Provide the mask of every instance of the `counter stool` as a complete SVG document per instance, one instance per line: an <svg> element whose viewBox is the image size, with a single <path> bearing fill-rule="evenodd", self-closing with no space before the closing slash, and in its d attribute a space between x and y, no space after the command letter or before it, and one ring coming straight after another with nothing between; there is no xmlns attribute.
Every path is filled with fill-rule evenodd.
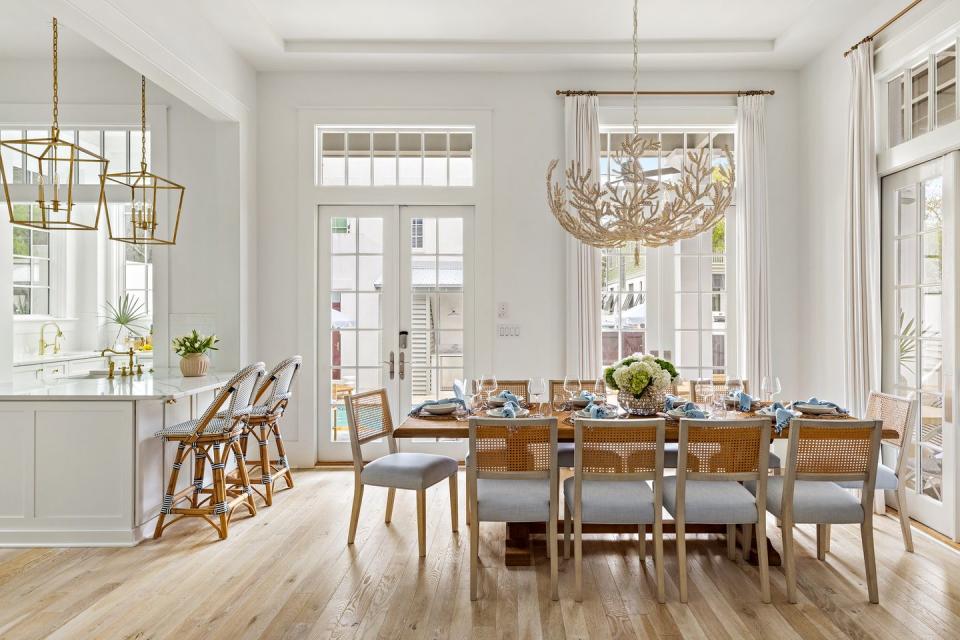
<svg viewBox="0 0 960 640"><path fill-rule="evenodd" d="M259 460L246 459L247 470L253 490L263 497L267 506L271 506L276 483L282 478L288 488L293 488L294 484L292 474L279 427L279 422L292 396L292 385L302 363L302 356L293 356L282 361L271 370L257 392L250 413L242 419L242 430L240 438L241 448L246 458L248 440L251 435L256 438L259 448ZM272 461L269 452L269 440L272 435L279 457ZM228 480L234 484L240 484L238 475L235 471ZM259 484L263 486L262 492L255 487Z"/></svg>
<svg viewBox="0 0 960 640"><path fill-rule="evenodd" d="M167 441L177 441L178 447L154 533L154 539L158 539L167 527L185 517L200 517L216 529L220 539L227 539L229 521L236 508L244 504L252 516L257 513L239 439L242 430L241 419L251 411L253 396L265 371L263 362L245 367L227 383L201 417L161 429L154 435ZM176 490L178 475L189 448L194 453L194 482L180 491ZM231 451L234 455L239 475L239 485L229 485L224 471ZM209 460L214 481L210 487L204 487L203 482L205 467ZM167 515L178 516L165 524ZM183 501L188 501L190 506L176 506ZM218 413L225 405L225 409L218 418Z"/></svg>

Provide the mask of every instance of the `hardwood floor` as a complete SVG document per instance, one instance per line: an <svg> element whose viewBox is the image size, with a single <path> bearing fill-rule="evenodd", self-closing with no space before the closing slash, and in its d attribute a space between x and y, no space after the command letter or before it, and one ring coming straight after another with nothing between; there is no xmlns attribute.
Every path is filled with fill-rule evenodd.
<svg viewBox="0 0 960 640"><path fill-rule="evenodd" d="M799 604L787 604L781 568L771 569L772 605L761 605L756 567L727 560L724 541L704 538L688 541L689 605L678 602L675 543L666 541L667 605L656 604L652 557L640 568L636 542L609 537L584 541L584 603L573 602L573 562L560 562L560 602L549 601L549 564L540 547L535 568L509 568L502 566L503 525L482 524L481 599L469 602L468 528L461 522L459 536L451 533L448 489L444 482L427 492L427 557L418 558L415 492L398 491L392 525L383 525L386 489L367 488L355 547L345 545L352 493L352 470L298 471L295 490L278 492L273 507L259 508L257 517L235 519L227 541L217 543L214 529L195 521L172 526L159 541L149 540L132 549L0 549L0 638L358 638L778 638L960 638L960 554L920 533L915 535L916 554L904 553L897 520L885 516L875 520L881 605L868 605L858 527L834 525L831 552L824 563L816 560L815 528L803 525L797 530ZM780 531L771 524L769 534L779 549Z"/></svg>

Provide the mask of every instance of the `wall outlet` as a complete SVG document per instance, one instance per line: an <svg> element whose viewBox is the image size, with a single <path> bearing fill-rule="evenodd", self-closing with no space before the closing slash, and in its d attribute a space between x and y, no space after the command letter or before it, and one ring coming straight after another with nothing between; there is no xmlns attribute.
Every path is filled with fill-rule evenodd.
<svg viewBox="0 0 960 640"><path fill-rule="evenodd" d="M498 337L520 337L520 325L510 324L497 324L497 333Z"/></svg>
<svg viewBox="0 0 960 640"><path fill-rule="evenodd" d="M508 305L504 302L499 302L497 308L497 317L500 319L506 319L508 316Z"/></svg>

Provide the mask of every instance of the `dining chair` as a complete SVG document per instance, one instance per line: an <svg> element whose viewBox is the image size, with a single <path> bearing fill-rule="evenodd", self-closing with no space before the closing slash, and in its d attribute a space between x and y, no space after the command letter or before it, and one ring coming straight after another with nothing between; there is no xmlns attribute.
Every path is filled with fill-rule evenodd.
<svg viewBox="0 0 960 640"><path fill-rule="evenodd" d="M497 388L493 391L491 395L495 396L503 391L507 391L529 402L530 401L528 388L529 384L529 380L503 380L497 379ZM473 380L472 385L475 394L480 393L477 380Z"/></svg>
<svg viewBox="0 0 960 640"><path fill-rule="evenodd" d="M354 469L354 495L348 535L348 545L354 543L365 484L388 488L385 523L391 523L396 489L416 491L418 541L420 558L426 556L426 489L445 479L449 479L452 532L458 532L458 501L457 478L458 464L455 459L446 456L421 453L400 453L393 433L394 427L385 388L347 395L345 399ZM387 440L389 454L367 462L363 460L362 445L382 438Z"/></svg>
<svg viewBox="0 0 960 640"><path fill-rule="evenodd" d="M292 473L279 426L282 417L292 397L292 388L297 374L302 364L302 357L298 355L285 359L276 365L266 376L256 393L251 410L242 420L242 430L240 441L254 490L257 484L264 486L262 496L267 506L271 506L276 483L282 478L288 488L294 488ZM247 456L248 439L252 436L258 441L259 459L250 460ZM269 441L272 436L277 451L278 459L271 459L269 449ZM229 480L235 481L237 475L235 471Z"/></svg>
<svg viewBox="0 0 960 640"><path fill-rule="evenodd" d="M663 448L665 437L665 421L661 419L635 420L575 420L575 474L564 481L564 557L569 560L571 523L573 527L576 601L581 602L583 598L582 563L582 523L625 524L638 526L640 564L644 566L646 559L645 545L647 524L652 525L658 602L665 603L663 556L662 510L663 480Z"/></svg>
<svg viewBox="0 0 960 640"><path fill-rule="evenodd" d="M676 529L680 600L687 603L687 569L685 529L687 523L727 525L727 556L735 561L737 525L744 525L743 555L748 558L750 547L750 527L755 524L762 602L770 602L770 595L766 537L766 490L768 475L767 469L771 422L765 419L717 421L680 419L679 431L679 461L676 475L664 478L663 502L666 509L674 518ZM749 492L742 482L755 482L755 493Z"/></svg>
<svg viewBox="0 0 960 640"><path fill-rule="evenodd" d="M827 524L860 524L869 601L879 603L873 535L873 501L883 424L882 420L812 420L796 418L790 422L785 475L771 477L767 484L767 510L783 521L781 530L788 601L797 603L795 546L793 536L794 524L804 523L817 525L817 557L825 560L825 529ZM860 499L836 483L856 480L862 487Z"/></svg>
<svg viewBox="0 0 960 640"><path fill-rule="evenodd" d="M470 522L470 598L475 601L478 595L479 567L479 522L546 522L552 600L558 600L558 568L557 535L558 504L557 419L504 419L470 417L469 422L469 455L467 465L467 494Z"/></svg>
<svg viewBox="0 0 960 640"><path fill-rule="evenodd" d="M881 455L884 446L894 447L898 449L895 468L891 468L883 464L881 457L876 480L875 491L890 491L895 493L904 546L907 552L914 552L904 476L908 473L908 468L918 402L914 399L906 398L874 391L870 393L864 418L882 421L884 429L894 430L899 434L894 441L881 441ZM852 489L862 489L863 482L854 480L837 482L842 487ZM824 533L825 539L824 543L826 553L830 548L830 528L827 524Z"/></svg>
<svg viewBox="0 0 960 640"><path fill-rule="evenodd" d="M570 468L574 467L574 443L568 442L562 442L558 444L558 463L559 467ZM551 379L549 382L549 400L551 407L555 405L560 398L566 398L567 393L564 389L564 380L559 380ZM596 382L595 378L590 380L579 380L579 384L581 388L592 392Z"/></svg>
<svg viewBox="0 0 960 640"><path fill-rule="evenodd" d="M229 523L237 507L245 506L252 517L257 512L242 450L239 443L242 427L241 421L252 409L254 395L265 372L265 365L261 362L246 367L229 380L200 417L166 427L156 432L155 436L167 442L178 442L177 449L154 533L154 539L159 539L165 529L181 519L192 517L201 518L216 529L221 540L227 538ZM188 452L192 452L194 460L193 482L179 491L176 490L179 473ZM238 481L234 484L228 482L225 471L228 460L232 453L237 467ZM204 486L204 475L208 461L212 472L212 484L208 487ZM187 506L177 506L184 501L189 502ZM166 517L178 516L166 523Z"/></svg>

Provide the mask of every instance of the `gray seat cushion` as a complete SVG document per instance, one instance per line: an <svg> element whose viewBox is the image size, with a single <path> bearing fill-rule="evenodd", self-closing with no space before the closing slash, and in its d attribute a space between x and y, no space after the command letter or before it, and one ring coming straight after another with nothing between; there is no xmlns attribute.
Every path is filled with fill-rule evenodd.
<svg viewBox="0 0 960 640"><path fill-rule="evenodd" d="M862 523L864 514L859 501L852 493L832 482L799 480L795 482L794 495L794 522L799 523ZM775 476L768 479L767 500L767 510L777 517L781 517L782 498L784 478L780 476ZM748 490L756 492L755 483L746 483Z"/></svg>
<svg viewBox="0 0 960 640"><path fill-rule="evenodd" d="M897 489L898 485L898 481L894 470L882 464L878 465L878 473L875 488L877 490L887 490L892 491ZM843 481L835 483L844 488L853 489L861 489L863 484L861 481Z"/></svg>
<svg viewBox="0 0 960 640"><path fill-rule="evenodd" d="M372 461L363 468L360 476L362 484L414 490L425 489L450 476L457 472L458 464L456 460L447 456L419 453L393 453Z"/></svg>
<svg viewBox="0 0 960 640"><path fill-rule="evenodd" d="M664 464L665 468L676 468L678 461L678 443L665 443L664 452ZM781 458L771 451L769 455L768 464L769 469L781 468Z"/></svg>
<svg viewBox="0 0 960 640"><path fill-rule="evenodd" d="M625 524L654 523L653 492L648 482L638 480L585 480L582 485L582 521L588 523ZM564 496L567 512L573 514L575 494L575 477L569 477L564 482Z"/></svg>
<svg viewBox="0 0 960 640"><path fill-rule="evenodd" d="M562 442L557 444L558 450L558 466L571 468L575 466L575 447L574 443Z"/></svg>
<svg viewBox="0 0 960 640"><path fill-rule="evenodd" d="M548 479L498 479L482 478L477 480L477 497L478 503L477 516L479 521L510 522L545 522L549 520L549 506L550 488Z"/></svg>
<svg viewBox="0 0 960 640"><path fill-rule="evenodd" d="M757 522L758 516L754 495L736 481L725 481L687 480L686 485L685 508L685 522L690 523L717 524L737 524ZM675 516L677 512L676 493L677 476L668 476L664 480L663 503L668 512Z"/></svg>

